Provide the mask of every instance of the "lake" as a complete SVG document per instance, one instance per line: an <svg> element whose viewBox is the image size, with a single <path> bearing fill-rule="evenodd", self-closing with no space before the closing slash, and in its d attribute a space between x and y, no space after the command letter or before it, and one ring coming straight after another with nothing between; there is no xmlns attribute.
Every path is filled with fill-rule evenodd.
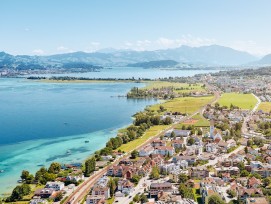
<svg viewBox="0 0 271 204"><path fill-rule="evenodd" d="M154 100L133 100L116 96L124 95L134 86L142 87L145 84L131 83L46 83L31 81L23 79L10 79L0 78L0 169L4 170L4 173L0 173L0 194L9 192L14 188L22 170L29 170L33 173L42 166L47 166L54 161L65 163L82 161L87 157L100 148L104 147L109 138L115 136L118 129L128 125L132 122L131 116L135 113L143 109L147 106L158 102ZM154 78L174 76L191 76L197 73L205 73L214 71L175 71L122 68L114 68L112 69L105 69L100 72L69 74L69 76L99 77L104 78L110 77L115 78ZM86 139L91 142L85 143ZM67 155L68 150L71 154Z"/></svg>

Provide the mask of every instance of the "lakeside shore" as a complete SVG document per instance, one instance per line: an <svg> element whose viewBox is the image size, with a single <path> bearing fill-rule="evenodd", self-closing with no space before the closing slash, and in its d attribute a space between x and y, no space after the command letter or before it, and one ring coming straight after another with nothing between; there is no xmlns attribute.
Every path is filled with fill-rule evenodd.
<svg viewBox="0 0 271 204"><path fill-rule="evenodd" d="M132 151L132 149L136 149L140 147L141 146L145 143L152 138L154 138L158 136L156 135L160 135L163 130L164 133L166 127L167 130L168 128L172 128L173 126L174 125L169 125L171 126L165 127L161 127L161 129L158 128L157 132L154 133L153 131L152 134L151 134L146 138L144 138L142 142L141 140L139 145L138 143L137 145L132 147L130 151L126 151L126 153L128 153ZM131 143L129 142L133 143L133 141L135 141L138 139L128 142ZM144 135L149 131L147 130ZM157 107L157 104L153 105ZM118 149L122 149L121 147ZM139 140L141 139L139 138L138 138ZM156 127L158 126L153 126ZM169 101L168 99L167 101ZM91 156L90 154L89 156Z"/></svg>

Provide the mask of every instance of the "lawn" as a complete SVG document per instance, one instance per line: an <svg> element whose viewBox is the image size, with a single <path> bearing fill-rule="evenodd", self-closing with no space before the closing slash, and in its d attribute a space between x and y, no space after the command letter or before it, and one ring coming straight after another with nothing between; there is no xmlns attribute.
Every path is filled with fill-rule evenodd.
<svg viewBox="0 0 271 204"><path fill-rule="evenodd" d="M171 125L159 125L157 126L153 126L145 132L143 136L137 139L122 145L121 146L121 147L117 149L119 149L126 152L129 152L133 150L137 147L144 143L145 142L150 138L157 135L158 134L162 131L170 126Z"/></svg>
<svg viewBox="0 0 271 204"><path fill-rule="evenodd" d="M199 114L196 115L191 118L198 120L194 125L196 127L208 127L210 126L210 122L205 118L201 115Z"/></svg>
<svg viewBox="0 0 271 204"><path fill-rule="evenodd" d="M219 99L218 103L223 106L228 106L229 108L231 104L237 106L242 109L253 109L257 102L257 100L252 94L248 94L232 93L224 93L220 99Z"/></svg>
<svg viewBox="0 0 271 204"><path fill-rule="evenodd" d="M258 108L258 110L261 110L265 112L270 112L271 110L271 102L264 102L260 103L260 104Z"/></svg>
<svg viewBox="0 0 271 204"><path fill-rule="evenodd" d="M202 204L203 202L202 201L202 197L200 193L200 190L195 188L193 188L193 190L194 196L197 202L197 203Z"/></svg>
<svg viewBox="0 0 271 204"><path fill-rule="evenodd" d="M151 110L155 110L155 111L159 110L160 106L162 105L166 110L167 111L177 112L186 113L190 114L193 113L201 108L205 105L209 103L213 98L213 96L207 96L205 97L190 97L176 98L172 100L169 100L163 103L154 105L150 107Z"/></svg>
<svg viewBox="0 0 271 204"><path fill-rule="evenodd" d="M153 82L148 82L146 87L143 88L146 89L160 88L165 87L172 87L178 90L175 90L175 92L180 93L185 93L193 91L206 91L204 87L201 86L204 84L191 84L191 85L187 83L170 82L164 81L151 81Z"/></svg>
<svg viewBox="0 0 271 204"><path fill-rule="evenodd" d="M114 202L115 198L114 195L113 197L107 200L106 199L106 204L112 204Z"/></svg>

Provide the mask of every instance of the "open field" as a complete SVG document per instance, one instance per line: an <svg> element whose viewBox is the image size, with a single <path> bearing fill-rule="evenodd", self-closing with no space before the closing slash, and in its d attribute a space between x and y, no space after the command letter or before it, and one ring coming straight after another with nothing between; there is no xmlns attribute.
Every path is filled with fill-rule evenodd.
<svg viewBox="0 0 271 204"><path fill-rule="evenodd" d="M128 152L132 150L138 146L142 144L150 138L154 136L155 136L168 127L170 126L168 125L159 125L157 126L153 126L145 132L143 136L126 144L121 145L121 147L117 148L123 151Z"/></svg>
<svg viewBox="0 0 271 204"><path fill-rule="evenodd" d="M181 128L184 124L186 126L190 125L194 125L196 127L208 127L210 126L210 122L202 116L199 114L197 114L190 119L192 120L188 119L190 120L185 121L177 126L177 128ZM193 123L189 123L191 120Z"/></svg>
<svg viewBox="0 0 271 204"><path fill-rule="evenodd" d="M201 86L204 84L192 84L190 85L186 83L171 82L163 81L153 81L151 82L147 82L147 86L143 89L163 88L161 87L174 87L172 88L177 89L179 90L174 90L174 92L179 93L185 93L193 91L197 91L201 92L206 90Z"/></svg>
<svg viewBox="0 0 271 204"><path fill-rule="evenodd" d="M166 109L166 111L178 112L191 114L192 113L198 110L202 107L210 102L213 98L213 96L207 96L205 97L190 97L176 98L172 100L166 101L165 103L159 104L154 105L149 108L152 110L153 110L157 111L161 105Z"/></svg>
<svg viewBox="0 0 271 204"><path fill-rule="evenodd" d="M261 110L265 112L270 112L271 110L271 102L261 102L257 110Z"/></svg>
<svg viewBox="0 0 271 204"><path fill-rule="evenodd" d="M231 104L237 106L242 109L253 109L253 108L256 104L257 103L257 99L251 94L247 94L231 93L224 93L218 101L218 103L222 106L226 106L230 107Z"/></svg>

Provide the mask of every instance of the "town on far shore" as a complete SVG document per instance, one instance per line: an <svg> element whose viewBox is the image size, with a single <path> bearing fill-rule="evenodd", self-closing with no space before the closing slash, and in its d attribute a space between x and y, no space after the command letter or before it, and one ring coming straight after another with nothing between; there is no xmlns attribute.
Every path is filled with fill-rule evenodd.
<svg viewBox="0 0 271 204"><path fill-rule="evenodd" d="M79 203L90 204L118 203L129 204L141 203L156 204L170 203L189 204L269 204L271 199L271 68L266 68L218 72L210 74L202 74L191 77L178 77L147 81L146 88L132 88L126 96L128 100L133 97L139 99L152 98L158 98L161 103L146 107L144 111L135 114L133 124L119 131L116 137L110 139L104 148L97 151L83 162L67 164L61 164L55 161L48 167L42 167L34 174L26 169L22 172L19 185L15 187L11 194L3 198L0 203L29 203L33 204L46 203L75 204ZM59 79L54 78L54 82Z"/></svg>

